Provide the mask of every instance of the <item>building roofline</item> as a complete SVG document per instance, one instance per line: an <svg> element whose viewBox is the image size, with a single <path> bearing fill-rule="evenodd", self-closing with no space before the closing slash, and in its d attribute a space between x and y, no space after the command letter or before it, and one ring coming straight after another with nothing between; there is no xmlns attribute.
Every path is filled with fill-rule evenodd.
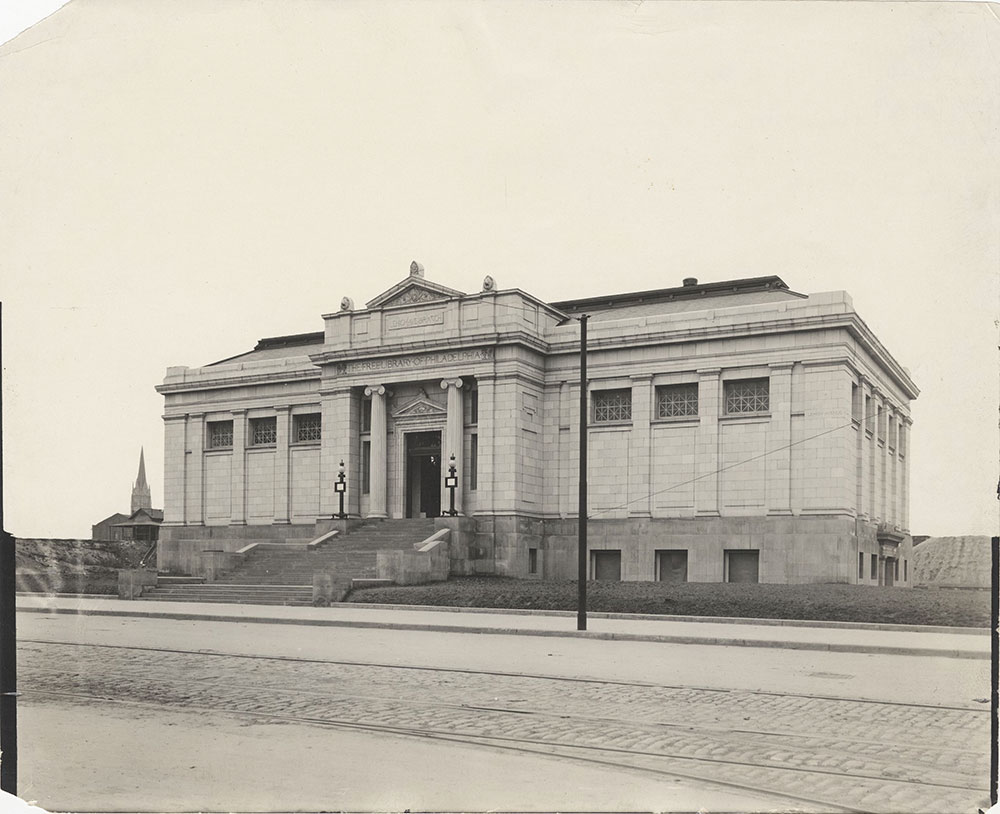
<svg viewBox="0 0 1000 814"><path fill-rule="evenodd" d="M592 308L606 309L626 305L698 298L712 295L735 294L772 290L782 291L794 296L804 298L808 296L790 290L787 284L777 275L766 276L699 284L695 281L676 287L568 300L548 303L553 307L567 313Z"/></svg>

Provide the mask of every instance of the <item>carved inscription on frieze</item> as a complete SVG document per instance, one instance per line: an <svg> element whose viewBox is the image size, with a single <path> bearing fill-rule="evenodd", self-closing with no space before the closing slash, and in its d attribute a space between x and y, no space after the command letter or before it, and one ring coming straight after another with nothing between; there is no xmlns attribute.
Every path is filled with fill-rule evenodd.
<svg viewBox="0 0 1000 814"><path fill-rule="evenodd" d="M384 325L387 330L394 330L432 325L443 324L444 319L444 315L443 311L437 311L429 313L390 315L385 316Z"/></svg>
<svg viewBox="0 0 1000 814"><path fill-rule="evenodd" d="M344 375L401 370L461 363L471 363L493 360L495 351L491 348L478 348L417 354L406 356L342 362L337 364L337 375Z"/></svg>

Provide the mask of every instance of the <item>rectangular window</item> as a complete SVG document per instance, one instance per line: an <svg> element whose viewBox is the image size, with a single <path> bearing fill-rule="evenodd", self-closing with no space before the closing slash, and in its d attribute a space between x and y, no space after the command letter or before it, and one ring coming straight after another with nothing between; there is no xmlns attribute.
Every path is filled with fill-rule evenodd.
<svg viewBox="0 0 1000 814"><path fill-rule="evenodd" d="M687 573L688 553L687 549L665 549L655 551L656 580L671 583L682 583L687 581Z"/></svg>
<svg viewBox="0 0 1000 814"><path fill-rule="evenodd" d="M602 423L625 422L631 421L632 394L630 389L596 391L592 393L593 405L593 423Z"/></svg>
<svg viewBox="0 0 1000 814"><path fill-rule="evenodd" d="M899 582L899 560L895 558L894 563L894 580Z"/></svg>
<svg viewBox="0 0 1000 814"><path fill-rule="evenodd" d="M759 583L759 550L727 550L725 553L726 581L730 583Z"/></svg>
<svg viewBox="0 0 1000 814"><path fill-rule="evenodd" d="M362 462L361 480L362 494L366 495L370 493L370 454L371 446L369 441L362 441Z"/></svg>
<svg viewBox="0 0 1000 814"><path fill-rule="evenodd" d="M215 421L207 423L208 430L207 449L231 448L233 444L233 420Z"/></svg>
<svg viewBox="0 0 1000 814"><path fill-rule="evenodd" d="M878 440L884 442L886 438L886 413L882 405L879 405L877 409L877 433Z"/></svg>
<svg viewBox="0 0 1000 814"><path fill-rule="evenodd" d="M538 574L538 560L537 556L538 552L537 548L532 547L528 549L528 574Z"/></svg>
<svg viewBox="0 0 1000 814"><path fill-rule="evenodd" d="M898 434L897 445L898 455L901 457L905 457L905 437L906 427L904 421L899 421L897 430Z"/></svg>
<svg viewBox="0 0 1000 814"><path fill-rule="evenodd" d="M661 419L688 417L698 417L698 383L676 385L663 386L656 388L657 404L656 418Z"/></svg>
<svg viewBox="0 0 1000 814"><path fill-rule="evenodd" d="M878 558L876 554L872 554L870 560L870 578L877 581L878 573Z"/></svg>
<svg viewBox="0 0 1000 814"><path fill-rule="evenodd" d="M769 413L769 379L764 378L730 381L724 382L725 400L725 413L729 415Z"/></svg>
<svg viewBox="0 0 1000 814"><path fill-rule="evenodd" d="M907 562L904 558L903 563L903 567L904 575L903 573L904 582L908 581L908 575Z"/></svg>
<svg viewBox="0 0 1000 814"><path fill-rule="evenodd" d="M864 553L859 551L858 572L858 580L864 580Z"/></svg>
<svg viewBox="0 0 1000 814"><path fill-rule="evenodd" d="M861 392L859 387L856 383L852 383L851 387L852 411L852 420L857 423L860 423L861 417Z"/></svg>
<svg viewBox="0 0 1000 814"><path fill-rule="evenodd" d="M479 406L478 393L478 389L472 389L470 392L470 424L478 424L478 412Z"/></svg>
<svg viewBox="0 0 1000 814"><path fill-rule="evenodd" d="M293 435L294 441L298 443L315 442L321 440L321 431L322 427L321 414L313 414L293 415Z"/></svg>
<svg viewBox="0 0 1000 814"><path fill-rule="evenodd" d="M372 403L370 398L364 398L361 403L361 432L371 432L371 415Z"/></svg>
<svg viewBox="0 0 1000 814"><path fill-rule="evenodd" d="M470 491L475 491L478 487L478 434L473 433L470 438L470 454L469 459L470 481Z"/></svg>
<svg viewBox="0 0 1000 814"><path fill-rule="evenodd" d="M591 565L592 579L600 581L621 581L621 550L593 550L591 554Z"/></svg>
<svg viewBox="0 0 1000 814"><path fill-rule="evenodd" d="M250 419L250 446L272 446L276 444L276 417L262 418Z"/></svg>
<svg viewBox="0 0 1000 814"><path fill-rule="evenodd" d="M864 417L866 424L866 434L870 436L873 434L873 422L874 418L871 405L871 396L865 396L865 406Z"/></svg>
<svg viewBox="0 0 1000 814"><path fill-rule="evenodd" d="M888 422L888 445L890 449L894 449L896 444L896 425L895 418L890 415Z"/></svg>

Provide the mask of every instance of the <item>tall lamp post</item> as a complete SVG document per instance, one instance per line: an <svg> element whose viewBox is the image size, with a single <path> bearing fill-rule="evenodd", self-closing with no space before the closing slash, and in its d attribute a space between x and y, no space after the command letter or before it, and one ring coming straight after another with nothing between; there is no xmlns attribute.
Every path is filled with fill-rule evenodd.
<svg viewBox="0 0 1000 814"><path fill-rule="evenodd" d="M449 469L445 481L445 486L450 490L450 508L448 512L448 516L456 516L458 513L455 507L455 492L458 484L456 462L455 454L453 452L450 457Z"/></svg>
<svg viewBox="0 0 1000 814"><path fill-rule="evenodd" d="M342 458L339 467L339 471L337 476L337 480L334 485L335 492L339 495L339 512L337 517L342 520L348 518L344 510L344 502L346 490L346 481L345 464Z"/></svg>

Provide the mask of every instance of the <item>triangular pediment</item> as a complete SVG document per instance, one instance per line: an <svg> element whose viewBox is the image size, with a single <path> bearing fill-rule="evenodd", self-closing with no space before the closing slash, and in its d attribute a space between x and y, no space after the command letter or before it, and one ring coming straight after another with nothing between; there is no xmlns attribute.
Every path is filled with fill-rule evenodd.
<svg viewBox="0 0 1000 814"><path fill-rule="evenodd" d="M413 417L440 417L445 418L447 414L447 410L423 397L419 397L411 401L392 413L393 419L398 420Z"/></svg>
<svg viewBox="0 0 1000 814"><path fill-rule="evenodd" d="M464 296L463 292L422 279L411 276L381 294L366 304L367 309L407 305L444 300Z"/></svg>

